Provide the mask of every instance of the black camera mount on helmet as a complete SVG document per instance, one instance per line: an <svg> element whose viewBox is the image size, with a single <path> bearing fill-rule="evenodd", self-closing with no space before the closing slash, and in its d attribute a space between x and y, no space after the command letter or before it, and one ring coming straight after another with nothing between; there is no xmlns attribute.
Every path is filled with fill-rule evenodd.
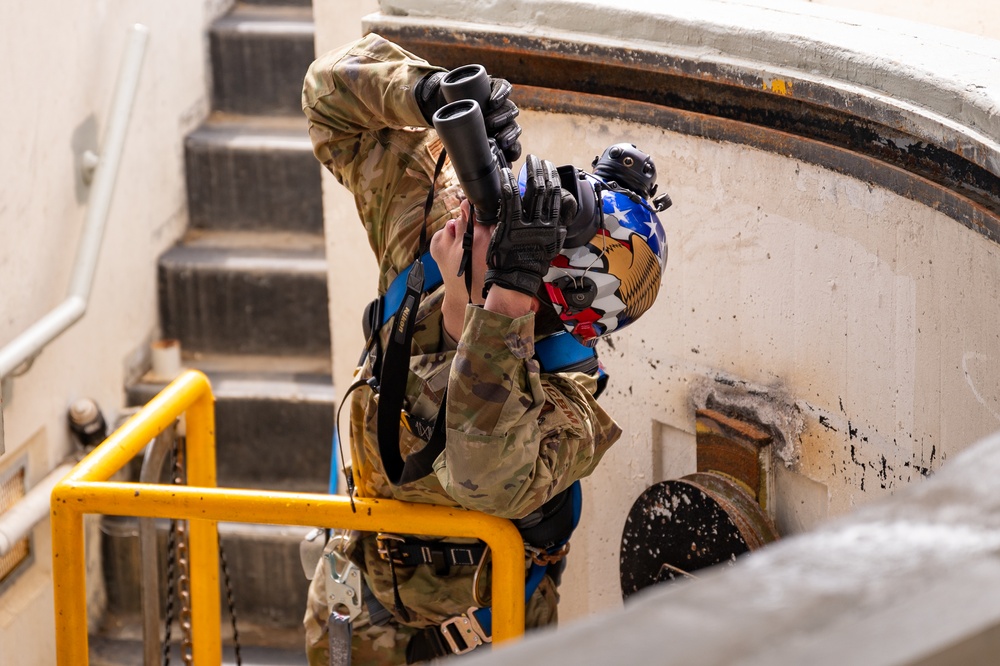
<svg viewBox="0 0 1000 666"><path fill-rule="evenodd" d="M594 175L605 181L610 188L618 191L629 192L638 195L634 200L651 202L654 212L662 212L673 204L668 194L655 196L658 187L656 183L657 174L655 165L651 157L630 143L618 143L608 147L600 156L594 158L592 165Z"/></svg>

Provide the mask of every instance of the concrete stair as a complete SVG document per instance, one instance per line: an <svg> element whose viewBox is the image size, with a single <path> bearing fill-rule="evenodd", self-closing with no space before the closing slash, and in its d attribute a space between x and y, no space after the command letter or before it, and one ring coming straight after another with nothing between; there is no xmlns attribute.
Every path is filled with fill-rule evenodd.
<svg viewBox="0 0 1000 666"><path fill-rule="evenodd" d="M214 23L209 32L212 65L215 75L213 86L213 108L218 111L262 115L289 115L301 112L300 99L303 77L314 56L314 29L311 6L268 5L256 4L237 4L234 10Z"/></svg>
<svg viewBox="0 0 1000 666"><path fill-rule="evenodd" d="M323 246L303 238L271 233L222 238L213 235L193 234L161 256L159 268L159 295L161 323L165 337L182 340L182 347L192 351L258 354L311 355L330 355L326 264ZM233 246L229 240L242 240L245 245Z"/></svg>
<svg viewBox="0 0 1000 666"><path fill-rule="evenodd" d="M202 370L209 377L216 400L217 460L218 485L228 487L313 492L324 492L328 487L334 396L327 362L319 357L299 357L195 354L184 357L185 364ZM164 387L162 382L146 380L131 385L127 391L129 401L134 404L144 404Z"/></svg>
<svg viewBox="0 0 1000 666"><path fill-rule="evenodd" d="M190 225L183 239L159 259L159 305L163 337L180 339L184 365L207 373L216 397L217 472L219 486L272 490L325 492L328 486L334 413L326 268L319 165L313 156L299 102L302 79L314 56L312 10L309 0L258 0L241 2L209 28L213 83L213 111L209 119L185 139ZM220 523L219 530L230 574L244 664L304 664L302 620L308 583L303 574L297 548L308 527ZM103 554L109 606L101 628L91 637L91 663L108 666L142 663L138 519L110 516L103 518ZM165 386L149 374L125 388L130 405L144 404ZM161 599L165 599L166 521L157 521L160 545ZM227 611L221 623L226 643L232 643ZM224 663L236 663L232 645L227 645Z"/></svg>
<svg viewBox="0 0 1000 666"><path fill-rule="evenodd" d="M320 190L320 174L306 130L304 116L299 112L296 116L259 118L215 113L210 120L187 137L185 146L187 186L190 208L190 228L195 229L277 231L322 234L322 201L314 194Z"/></svg>

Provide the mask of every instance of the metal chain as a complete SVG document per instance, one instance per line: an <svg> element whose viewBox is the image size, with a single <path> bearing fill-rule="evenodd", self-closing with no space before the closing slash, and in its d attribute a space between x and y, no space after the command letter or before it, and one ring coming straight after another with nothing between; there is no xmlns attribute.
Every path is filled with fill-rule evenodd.
<svg viewBox="0 0 1000 666"><path fill-rule="evenodd" d="M233 642L236 662L236 666L242 666L241 653L237 623L237 619L232 584L227 561L220 534L218 546L224 581L228 606L230 615L233 632Z"/></svg>
<svg viewBox="0 0 1000 666"><path fill-rule="evenodd" d="M178 617L183 636L181 652L184 663L189 666L193 663L193 645L192 638L187 529L187 521L171 520L167 543L167 594L165 620L165 635L163 647L163 665L170 666L170 642L174 617L174 606L175 596L180 598ZM225 584L227 603L232 624L234 649L237 666L242 666L241 650L232 581L220 535L218 546L221 565ZM178 485L185 483L184 468L184 438L178 438L171 453L172 483ZM180 575L176 575L176 569L180 569Z"/></svg>
<svg viewBox="0 0 1000 666"><path fill-rule="evenodd" d="M167 536L166 591L165 625L164 638L162 645L163 666L170 666L170 645L174 615L174 606L176 594L175 583L175 553L177 521L172 518ZM170 454L170 466L172 471L176 464L176 439L175 445Z"/></svg>
<svg viewBox="0 0 1000 666"><path fill-rule="evenodd" d="M178 567L180 572L177 578L177 584L178 596L180 600L178 616L182 636L181 647L181 657L185 666L190 666L193 662L193 647L192 636L190 587L187 532L186 521L178 521L177 528L178 537L176 546Z"/></svg>
<svg viewBox="0 0 1000 666"><path fill-rule="evenodd" d="M191 666L193 662L193 650L191 616L191 608L187 529L187 520L181 520L176 523L177 540L176 545L179 574L177 578L177 592L180 600L178 616L182 635L181 650L181 657L185 666ZM186 443L185 438L181 437L177 440L173 482L177 486L185 483L184 472L184 462Z"/></svg>
<svg viewBox="0 0 1000 666"><path fill-rule="evenodd" d="M167 594L165 618L165 634L163 646L163 665L170 666L170 642L174 617L174 606L175 596L180 598L178 618L182 634L181 656L184 663L189 666L193 663L193 650L187 528L187 521L173 519L171 523L167 539ZM241 650L232 582L222 542L219 535L218 549L225 584L227 603L232 625L234 649L237 666L242 666ZM178 485L185 484L184 465L184 446L186 442L182 438L178 438L171 453L172 483ZM178 568L180 573L176 574Z"/></svg>
<svg viewBox="0 0 1000 666"><path fill-rule="evenodd" d="M165 616L165 625L164 640L162 645L163 661L163 666L170 666L170 644L174 614L175 591L174 582L175 574L174 570L175 564L175 538L176 520L171 520L167 538L167 594Z"/></svg>

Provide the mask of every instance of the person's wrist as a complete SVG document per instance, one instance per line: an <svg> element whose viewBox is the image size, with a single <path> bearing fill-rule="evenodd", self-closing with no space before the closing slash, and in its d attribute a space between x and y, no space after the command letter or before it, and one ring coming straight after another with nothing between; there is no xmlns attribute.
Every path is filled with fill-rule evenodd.
<svg viewBox="0 0 1000 666"><path fill-rule="evenodd" d="M432 126L432 119L434 114L444 103L444 98L440 91L441 80L447 72L442 70L436 70L424 75L414 87L414 97L428 127Z"/></svg>
<svg viewBox="0 0 1000 666"><path fill-rule="evenodd" d="M495 283L490 289L487 295L484 309L514 318L520 317L534 311L535 297L516 290L507 288Z"/></svg>
<svg viewBox="0 0 1000 666"><path fill-rule="evenodd" d="M519 292L532 297L541 286L542 278L541 274L533 270L515 269L488 269L485 278L486 287L491 290L495 286Z"/></svg>

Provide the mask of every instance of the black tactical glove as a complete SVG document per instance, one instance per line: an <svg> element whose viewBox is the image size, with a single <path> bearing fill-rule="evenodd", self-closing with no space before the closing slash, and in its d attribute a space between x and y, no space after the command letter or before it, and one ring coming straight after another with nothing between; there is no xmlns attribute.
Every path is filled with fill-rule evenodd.
<svg viewBox="0 0 1000 666"><path fill-rule="evenodd" d="M487 253L487 270L485 276L485 290L496 285L531 295L536 294L553 258L560 250L566 235L566 228L560 221L560 211L563 192L557 170L553 163L529 154L526 159L527 176L525 194L522 201L517 181L509 169L501 169L501 206L498 225L494 230Z"/></svg>
<svg viewBox="0 0 1000 666"><path fill-rule="evenodd" d="M426 121L428 128L433 126L432 119L435 112L447 103L441 91L441 79L449 72L437 71L426 75L418 82L414 89L414 94L419 108Z"/></svg>
<svg viewBox="0 0 1000 666"><path fill-rule="evenodd" d="M490 96L483 111L487 136L494 139L507 160L511 163L520 157L521 147L518 140L522 130L515 120L519 113L519 108L508 98L513 87L506 79L490 77ZM432 119L435 112L447 103L441 91L441 80L448 72L434 72L425 76L419 81L414 90L417 103L428 125L432 127Z"/></svg>
<svg viewBox="0 0 1000 666"><path fill-rule="evenodd" d="M519 140L522 130L515 120L519 113L518 107L509 99L513 86L506 79L490 77L491 91L488 108L484 110L484 119L488 138L493 138L509 163L516 161L521 156L521 147Z"/></svg>

